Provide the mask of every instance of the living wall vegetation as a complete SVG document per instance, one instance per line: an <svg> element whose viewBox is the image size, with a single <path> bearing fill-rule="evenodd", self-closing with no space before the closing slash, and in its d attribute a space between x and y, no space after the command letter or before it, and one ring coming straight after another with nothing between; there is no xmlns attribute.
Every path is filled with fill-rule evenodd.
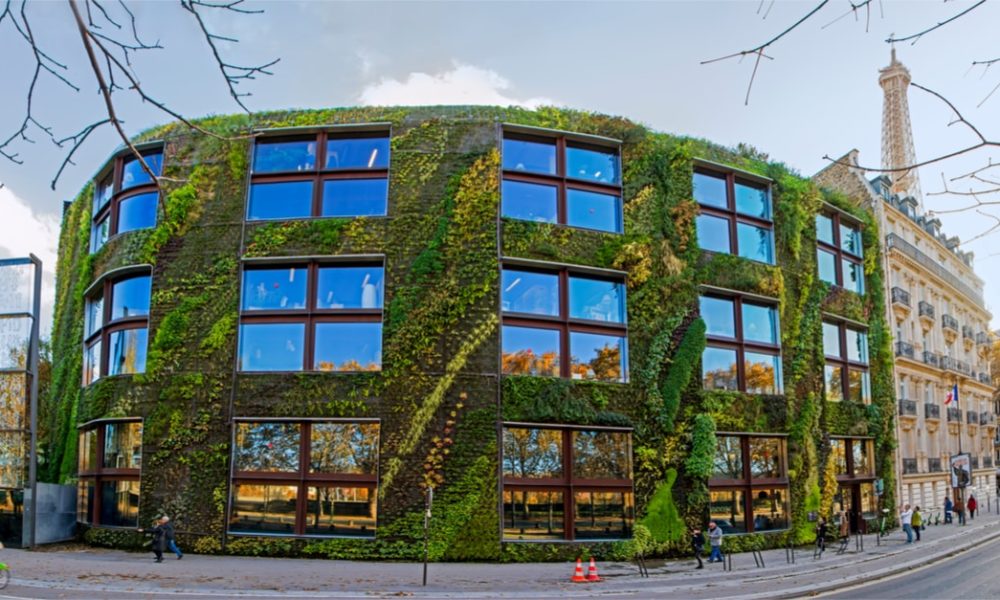
<svg viewBox="0 0 1000 600"><path fill-rule="evenodd" d="M551 108L429 107L316 110L205 118L198 124L228 139L196 135L175 123L139 135L139 141L164 141L165 197L156 228L113 237L97 254L89 255L92 187L87 185L65 213L58 262L50 436L45 442L44 480L72 483L77 469L77 425L97 418L142 417L144 421L140 523L166 512L176 520L182 544L201 552L353 558L417 559L422 556L423 484L437 486L429 539L432 560L532 560L589 554L622 557L638 549L662 554L686 549L685 528L705 523L716 430L788 433L792 527L782 534L731 537L732 547L809 541L814 533L806 514L820 509L827 434L875 436L878 474L885 480L886 506L892 506L893 399L889 337L885 326L877 225L852 199L833 195L746 147L733 152L704 141L656 133L627 119ZM233 417L376 417L382 420L377 539L301 539L226 535ZM371 373L239 374L235 368L239 306L239 264L242 257L384 254L386 282L382 371ZM502 543L500 534L498 436L498 421L632 426L637 526L634 541L611 543ZM499 255L623 270L627 273L630 381L624 384L499 375ZM388 217L244 223L252 130L377 122L392 124ZM502 122L604 136L622 141L625 234L612 234L498 218ZM767 396L701 390L700 367L705 327L697 312L701 283L779 299L785 395ZM84 290L101 275L123 265L152 264L152 301L147 368L143 375L105 378L80 388ZM776 267L701 251L696 238L691 169L699 157L773 179ZM824 403L821 319L824 311L869 324L872 404ZM866 296L835 289L817 279L814 216L825 200L864 222ZM92 528L85 539L101 545L136 546L142 541L130 531Z"/></svg>

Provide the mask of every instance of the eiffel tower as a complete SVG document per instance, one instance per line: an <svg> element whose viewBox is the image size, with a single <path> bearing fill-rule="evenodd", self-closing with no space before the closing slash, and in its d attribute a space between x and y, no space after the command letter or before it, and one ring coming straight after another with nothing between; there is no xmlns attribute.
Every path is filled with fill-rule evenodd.
<svg viewBox="0 0 1000 600"><path fill-rule="evenodd" d="M884 92L882 135L882 169L893 169L915 164L916 160L908 106L907 92L911 79L908 69L896 59L895 47L891 49L891 65L880 70L879 83ZM918 173L916 169L888 173L893 182L891 192L902 197L912 197L917 201L919 212L923 212L922 194L920 188Z"/></svg>

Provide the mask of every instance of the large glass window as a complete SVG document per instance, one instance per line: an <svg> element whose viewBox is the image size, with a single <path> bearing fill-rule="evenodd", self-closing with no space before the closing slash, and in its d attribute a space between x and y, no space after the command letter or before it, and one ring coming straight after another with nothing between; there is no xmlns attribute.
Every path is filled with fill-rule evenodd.
<svg viewBox="0 0 1000 600"><path fill-rule="evenodd" d="M785 441L784 437L736 433L718 433L713 473L709 481L710 503L710 518L726 533L744 533L748 532L787 529L790 523Z"/></svg>
<svg viewBox="0 0 1000 600"><path fill-rule="evenodd" d="M142 460L142 422L137 420L116 420L87 425L78 433L78 521L103 526L134 528L138 526L138 513L140 493L140 472Z"/></svg>
<svg viewBox="0 0 1000 600"><path fill-rule="evenodd" d="M700 212L696 222L699 244L702 249L722 253L732 254L769 264L775 263L770 188L765 184L746 180L734 173L699 169L693 175L693 195Z"/></svg>
<svg viewBox="0 0 1000 600"><path fill-rule="evenodd" d="M504 217L538 222L559 223L575 227L621 234L623 227L620 153L617 146L601 146L581 143L562 136L547 137L506 132L503 141L502 154L503 182L501 192L501 212Z"/></svg>
<svg viewBox="0 0 1000 600"><path fill-rule="evenodd" d="M243 274L240 333L240 371L300 371L304 370L350 372L381 370L382 351L382 313L384 293L384 267L380 264L334 263L312 262L286 265L246 265Z"/></svg>
<svg viewBox="0 0 1000 600"><path fill-rule="evenodd" d="M131 153L125 153L112 159L107 172L95 182L92 217L90 253L98 251L112 236L130 231L156 227L159 205L159 192L155 182ZM142 152L143 160L158 177L162 172L162 149Z"/></svg>
<svg viewBox="0 0 1000 600"><path fill-rule="evenodd" d="M782 394L781 358L780 353L780 331L776 306L736 296L706 295L700 297L700 314L706 325L707 344L702 357L702 379L704 389L736 390L759 394Z"/></svg>
<svg viewBox="0 0 1000 600"><path fill-rule="evenodd" d="M868 403L871 399L867 333L841 322L823 321L823 345L826 363L824 381L827 401L835 401L850 400L856 402Z"/></svg>
<svg viewBox="0 0 1000 600"><path fill-rule="evenodd" d="M304 136L282 137L265 137L257 140L254 147L253 170L247 207L247 221L319 217L342 217L383 216L387 214L388 190L388 174L390 147L388 132L351 132L330 130Z"/></svg>
<svg viewBox="0 0 1000 600"><path fill-rule="evenodd" d="M830 451L834 458L834 473L839 481L859 480L875 480L874 440L870 438L835 437L830 439Z"/></svg>
<svg viewBox="0 0 1000 600"><path fill-rule="evenodd" d="M551 271L505 266L501 274L501 305L503 313L502 344L502 365L504 374L559 376L576 379L627 382L627 339L624 280L608 277L599 277L566 270Z"/></svg>
<svg viewBox="0 0 1000 600"><path fill-rule="evenodd" d="M151 290L151 277L146 274L106 279L85 300L83 371L83 385L89 385L104 375L123 375L145 373Z"/></svg>
<svg viewBox="0 0 1000 600"><path fill-rule="evenodd" d="M862 242L860 226L855 222L843 217L838 211L828 214L820 214L816 216L817 237L817 261L819 278L823 281L861 294L865 293Z"/></svg>
<svg viewBox="0 0 1000 600"><path fill-rule="evenodd" d="M505 540L571 539L575 540L630 538L634 520L634 498L632 489L631 434L629 430L609 428L596 430L555 426L508 424L503 428L503 519Z"/></svg>
<svg viewBox="0 0 1000 600"><path fill-rule="evenodd" d="M377 481L379 438L379 423L374 421L354 422L318 420L308 421L254 421L239 419L235 424L233 452L234 473L228 527L230 533L360 537L371 538L375 535L377 516Z"/></svg>

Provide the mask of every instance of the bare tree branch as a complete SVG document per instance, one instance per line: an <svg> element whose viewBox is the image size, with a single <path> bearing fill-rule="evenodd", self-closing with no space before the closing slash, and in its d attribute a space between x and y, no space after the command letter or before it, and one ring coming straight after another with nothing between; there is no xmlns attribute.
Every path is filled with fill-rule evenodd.
<svg viewBox="0 0 1000 600"><path fill-rule="evenodd" d="M870 18L870 5L873 0L865 0L856 4L853 2L849 2L851 8L838 17L822 26L821 29L825 29L831 25L836 23L844 18L853 14L856 22L858 19L858 12L860 8L866 8L866 19L865 32L869 32Z"/></svg>
<svg viewBox="0 0 1000 600"><path fill-rule="evenodd" d="M108 118L91 124L76 134L59 140L55 140L56 145L60 147L69 142L72 142L71 149L62 162L51 183L51 189L55 190L56 184L66 166L76 164L71 160L74 154L92 132L102 126L110 123L112 119Z"/></svg>
<svg viewBox="0 0 1000 600"><path fill-rule="evenodd" d="M888 43L902 42L912 40L911 45L915 44L922 36L936 30L974 10L985 3L987 0L979 0L977 3L960 12L959 13L924 30L914 34L899 38L891 36L885 40Z"/></svg>

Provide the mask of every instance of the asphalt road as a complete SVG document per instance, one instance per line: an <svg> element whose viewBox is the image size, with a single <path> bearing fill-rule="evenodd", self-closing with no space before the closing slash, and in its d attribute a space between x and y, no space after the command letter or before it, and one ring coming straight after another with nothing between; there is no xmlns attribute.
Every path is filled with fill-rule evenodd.
<svg viewBox="0 0 1000 600"><path fill-rule="evenodd" d="M834 594L823 594L824 598L879 600L886 599L953 600L995 599L1000 597L1000 579L997 575L997 568L1000 563L1000 539L999 539L934 564L894 577Z"/></svg>

